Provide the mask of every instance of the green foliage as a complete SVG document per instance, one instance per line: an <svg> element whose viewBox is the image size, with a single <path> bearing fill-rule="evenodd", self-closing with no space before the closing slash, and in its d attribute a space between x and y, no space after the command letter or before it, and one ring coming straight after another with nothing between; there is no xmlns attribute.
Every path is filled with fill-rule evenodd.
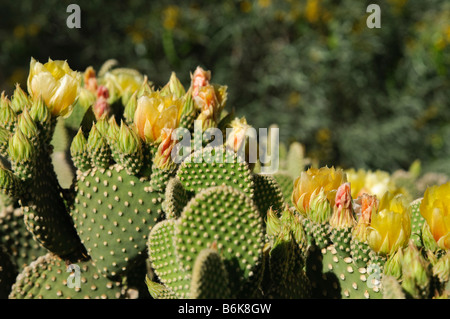
<svg viewBox="0 0 450 319"><path fill-rule="evenodd" d="M25 84L27 72L26 63L31 55L38 59L67 59L76 70L91 65L97 69L109 58L149 75L149 80L158 85L163 84L173 70L182 75L181 82L189 81L189 73L196 65L204 65L215 73L217 81L229 85L228 104L236 108L238 114L252 118L254 127L267 127L275 122L279 126L282 140L289 142L296 140L304 144L308 156L322 164L391 171L401 168L406 169L413 159L421 159L425 172L434 171L449 173L445 160L450 155L447 101L449 97L448 63L450 51L448 25L450 10L447 1L381 1L381 29L371 29L366 26L368 1L349 1L313 0L291 1L252 0L211 2L203 0L186 3L167 1L152 2L137 0L125 3L109 3L99 0L81 4L82 26L79 30L66 28L68 2L47 0L37 3L30 0L3 5L0 15L2 29L9 30L1 35L2 49L0 60L3 87L12 89L15 82Z"/></svg>

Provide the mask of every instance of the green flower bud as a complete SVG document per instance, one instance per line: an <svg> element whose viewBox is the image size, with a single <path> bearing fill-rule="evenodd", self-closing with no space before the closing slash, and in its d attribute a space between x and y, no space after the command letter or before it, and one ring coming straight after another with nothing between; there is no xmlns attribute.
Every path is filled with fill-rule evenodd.
<svg viewBox="0 0 450 319"><path fill-rule="evenodd" d="M31 139L32 137L36 137L38 129L29 112L27 109L24 109L22 113L18 116L18 127L27 138Z"/></svg>
<svg viewBox="0 0 450 319"><path fill-rule="evenodd" d="M402 287L406 293L414 298L424 298L428 297L430 284L431 274L430 264L426 261L418 250L416 246L411 241L408 246L405 250L404 255L402 262L402 268L403 276Z"/></svg>
<svg viewBox="0 0 450 319"><path fill-rule="evenodd" d="M1 94L0 99L0 108L7 107L5 106L10 106L11 102L10 101L6 96L4 90Z"/></svg>
<svg viewBox="0 0 450 319"><path fill-rule="evenodd" d="M19 112L30 107L31 103L30 99L26 93L21 89L19 84L17 84L13 96L11 100L11 106L15 112Z"/></svg>
<svg viewBox="0 0 450 319"><path fill-rule="evenodd" d="M105 117L101 117L96 123L96 127L101 134L102 136L106 138L108 133L109 125L108 121Z"/></svg>
<svg viewBox="0 0 450 319"><path fill-rule="evenodd" d="M109 142L110 141L117 141L119 133L120 128L116 121L114 116L112 116L109 121L107 136ZM114 144L111 142L110 142L110 144Z"/></svg>
<svg viewBox="0 0 450 319"><path fill-rule="evenodd" d="M11 161L16 162L29 161L34 155L34 149L33 145L27 137L23 134L21 130L17 130L15 134L10 138L9 143L9 154Z"/></svg>
<svg viewBox="0 0 450 319"><path fill-rule="evenodd" d="M440 282L444 283L445 282L449 282L450 278L450 251L447 251L446 254L437 260L432 269L433 275L438 278Z"/></svg>
<svg viewBox="0 0 450 319"><path fill-rule="evenodd" d="M105 143L101 133L100 132L97 128L96 124L95 123L93 124L88 137L87 144L89 149L92 150L100 149Z"/></svg>
<svg viewBox="0 0 450 319"><path fill-rule="evenodd" d="M140 143L139 139L136 133L132 130L123 122L122 121L120 128L118 138L118 142L119 150L123 153L129 155L134 154L139 149Z"/></svg>
<svg viewBox="0 0 450 319"><path fill-rule="evenodd" d="M280 219L276 216L276 214L272 209L271 207L267 212L266 221L266 233L270 236L277 236L278 234L281 230L281 223Z"/></svg>
<svg viewBox="0 0 450 319"><path fill-rule="evenodd" d="M176 76L175 72L172 72L171 76L168 83L163 87L161 91L161 95L174 94L177 98L181 98L186 92L183 86L179 80Z"/></svg>
<svg viewBox="0 0 450 319"><path fill-rule="evenodd" d="M80 128L73 140L70 147L70 151L74 165L83 172L91 168L91 164L90 157L87 151L87 141L85 137L81 128Z"/></svg>
<svg viewBox="0 0 450 319"><path fill-rule="evenodd" d="M72 157L82 154L87 150L87 141L85 137L84 136L82 129L80 128L77 133L73 139L72 144L71 142L70 150Z"/></svg>
<svg viewBox="0 0 450 319"><path fill-rule="evenodd" d="M386 262L384 266L384 274L386 275L395 277L396 279L400 279L402 275L402 267L403 253L403 249L400 248L396 253L392 254Z"/></svg>
<svg viewBox="0 0 450 319"><path fill-rule="evenodd" d="M309 211L310 216L309 216L311 220L317 223L322 223L326 222L330 219L332 212L332 208L327 198L327 195L322 187L317 195L317 189L311 194L309 208L310 206L310 213Z"/></svg>
<svg viewBox="0 0 450 319"><path fill-rule="evenodd" d="M135 92L129 99L125 107L124 112L124 116L128 124L133 123L135 114L137 107L137 93Z"/></svg>
<svg viewBox="0 0 450 319"><path fill-rule="evenodd" d="M0 127L4 128L10 131L14 131L15 124L17 117L16 113L14 111L10 105L10 103L6 102L7 98L2 98L2 102L3 100L2 106L0 109Z"/></svg>
<svg viewBox="0 0 450 319"><path fill-rule="evenodd" d="M43 124L45 123L49 123L51 118L51 114L42 97L38 96L40 97L35 98L33 101L30 111L31 118L36 122Z"/></svg>

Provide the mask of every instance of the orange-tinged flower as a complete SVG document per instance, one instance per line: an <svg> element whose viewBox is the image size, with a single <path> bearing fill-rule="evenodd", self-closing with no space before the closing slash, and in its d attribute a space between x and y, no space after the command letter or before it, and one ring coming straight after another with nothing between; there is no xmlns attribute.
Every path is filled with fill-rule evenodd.
<svg viewBox="0 0 450 319"><path fill-rule="evenodd" d="M352 198L351 195L350 183L347 182L340 185L336 193L335 202L333 213L330 219L330 225L335 228L347 228L355 226L355 220L353 214Z"/></svg>
<svg viewBox="0 0 450 319"><path fill-rule="evenodd" d="M327 167L323 167L319 169L315 168L311 168L306 171L302 172L300 176L294 181L294 189L292 195L292 201L296 208L302 213L307 214L309 210L310 200L313 193L317 194L322 190L324 192L331 207L334 207L336 192L340 185L347 182L346 175L342 169L336 169L333 167L329 168Z"/></svg>
<svg viewBox="0 0 450 319"><path fill-rule="evenodd" d="M355 213L357 219L357 223L353 231L353 235L361 241L366 241L367 235L367 229L370 225L372 213L373 215L378 209L379 202L376 195L372 195L364 193L354 201L354 205Z"/></svg>
<svg viewBox="0 0 450 319"><path fill-rule="evenodd" d="M161 133L164 128L170 129L174 129L178 127L184 100L177 98L173 95L167 95L161 96L160 92L151 92L139 97L137 101L137 106L134 118L134 123L137 129L139 136L144 140L148 142L159 142L161 138Z"/></svg>
<svg viewBox="0 0 450 319"><path fill-rule="evenodd" d="M446 250L450 250L450 182L442 185L439 185L428 187L425 192L420 207L420 211L427 223L434 239L440 248Z"/></svg>
<svg viewBox="0 0 450 319"><path fill-rule="evenodd" d="M58 60L54 61L50 59L47 63L41 64L32 57L30 64L30 70L27 82L29 94L34 97L38 97L41 96L53 115L58 116L69 116L73 108L73 105L78 95L81 84L81 76L78 72L71 70L67 62Z"/></svg>
<svg viewBox="0 0 450 319"><path fill-rule="evenodd" d="M372 213L371 218L370 226L367 231L367 241L373 250L384 255L395 253L399 248L404 246L408 241L411 234L411 226L410 215L408 211L406 197L401 194L395 196L389 192L386 192L383 196L379 203L378 212Z"/></svg>
<svg viewBox="0 0 450 319"><path fill-rule="evenodd" d="M192 96L195 97L197 96L200 87L201 87L209 85L209 81L211 80L211 73L210 71L206 71L202 68L199 65L191 76L191 80Z"/></svg>

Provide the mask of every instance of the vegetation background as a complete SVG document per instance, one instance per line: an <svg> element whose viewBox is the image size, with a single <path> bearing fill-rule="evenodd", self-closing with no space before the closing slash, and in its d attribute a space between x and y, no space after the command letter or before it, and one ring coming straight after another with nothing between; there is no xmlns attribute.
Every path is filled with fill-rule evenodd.
<svg viewBox="0 0 450 319"><path fill-rule="evenodd" d="M122 1L0 0L0 88L11 95L15 82L25 88L31 56L44 63L49 58L67 60L73 69L83 71L90 65L98 70L107 59L116 59L122 67L136 68L158 86L166 83L173 70L186 86L190 82L189 74L199 65L212 71L214 82L228 85L229 98L227 109L233 108L257 128L277 124L280 128L281 139L286 143L298 141L305 146L306 155L320 165L337 166L345 168L379 169L391 172L409 167L414 160L420 160L423 172L450 173L450 1L441 0L378 0L362 1L340 0L306 0L152 1L138 0ZM373 2L381 7L381 29L371 29L366 26L367 6ZM81 9L81 29L69 29L66 25L67 5L77 3Z"/></svg>

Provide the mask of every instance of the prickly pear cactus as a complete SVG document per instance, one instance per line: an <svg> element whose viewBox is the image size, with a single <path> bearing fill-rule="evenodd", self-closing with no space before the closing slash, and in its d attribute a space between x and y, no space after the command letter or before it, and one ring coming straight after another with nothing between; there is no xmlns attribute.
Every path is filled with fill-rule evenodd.
<svg viewBox="0 0 450 319"><path fill-rule="evenodd" d="M0 298L137 298L174 299L185 298L208 299L233 298L405 298L424 299L449 297L450 259L450 228L448 215L450 183L428 188L421 198L409 203L405 195L386 192L380 198L365 187L352 198L351 185L342 169L307 167L311 162L305 158L303 146L296 142L287 147L280 146L279 172L263 175L264 161L252 162L252 133L246 119L224 111L228 93L226 86L211 83L211 73L198 67L191 76L191 83L186 90L173 72L166 86L155 88L147 77L134 70L114 67L115 61L108 61L98 73L89 66L84 73L72 71L66 61L52 61L42 64L32 59L26 93L18 84L11 98L2 93L0 102ZM259 152L274 141L257 141Z"/></svg>

